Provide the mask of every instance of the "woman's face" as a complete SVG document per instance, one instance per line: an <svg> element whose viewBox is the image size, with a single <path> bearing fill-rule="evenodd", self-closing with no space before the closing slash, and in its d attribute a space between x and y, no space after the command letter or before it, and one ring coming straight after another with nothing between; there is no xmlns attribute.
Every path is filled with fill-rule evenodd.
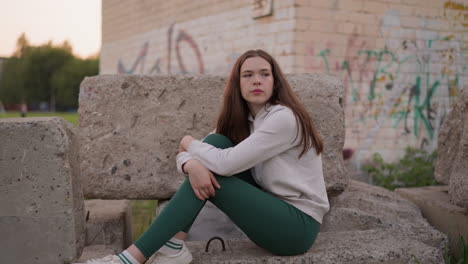
<svg viewBox="0 0 468 264"><path fill-rule="evenodd" d="M274 81L271 69L271 65L264 59L261 57L251 57L244 61L240 70L240 87L242 96L247 102L252 115L255 116L260 109L265 106L265 105L272 95Z"/></svg>

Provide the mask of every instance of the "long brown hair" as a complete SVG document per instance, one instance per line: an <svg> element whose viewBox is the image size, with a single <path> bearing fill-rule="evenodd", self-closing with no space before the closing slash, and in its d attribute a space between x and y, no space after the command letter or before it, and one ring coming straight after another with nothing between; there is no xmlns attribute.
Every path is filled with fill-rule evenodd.
<svg viewBox="0 0 468 264"><path fill-rule="evenodd" d="M223 105L217 121L217 127L216 132L228 137L234 144L238 144L250 135L250 131L248 118L249 112L248 104L242 96L240 86L240 70L242 65L248 58L255 57L260 57L264 59L271 65L274 82L273 87L273 92L268 102L273 105L280 104L292 109L297 121L300 125L300 130L302 137L300 143L304 147L298 158L301 158L312 146L319 155L323 150L323 144L315 126L307 112L294 94L290 85L286 80L278 64L273 57L263 50L249 50L240 56L237 60L232 69L225 88Z"/></svg>

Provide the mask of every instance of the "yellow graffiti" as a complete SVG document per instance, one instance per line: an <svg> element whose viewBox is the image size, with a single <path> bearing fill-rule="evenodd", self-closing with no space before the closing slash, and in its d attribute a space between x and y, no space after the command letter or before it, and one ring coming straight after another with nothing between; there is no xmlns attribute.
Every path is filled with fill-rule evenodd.
<svg viewBox="0 0 468 264"><path fill-rule="evenodd" d="M445 36L444 40L451 40L455 38L455 36L454 35L450 35L446 37Z"/></svg>
<svg viewBox="0 0 468 264"><path fill-rule="evenodd" d="M446 8L456 10L462 10L460 11L468 10L468 6L465 7L463 4L461 4L449 1L445 3L444 8Z"/></svg>
<svg viewBox="0 0 468 264"><path fill-rule="evenodd" d="M458 87L457 87L458 85L456 80L449 80L449 96L452 98L457 96L458 94Z"/></svg>
<svg viewBox="0 0 468 264"><path fill-rule="evenodd" d="M386 76L384 75L385 76L381 76L381 77L376 80L378 81L385 81L386 80Z"/></svg>
<svg viewBox="0 0 468 264"><path fill-rule="evenodd" d="M453 17L455 20L459 21L462 26L466 28L467 26L468 28L468 7L463 4L458 3L450 1L449 1L444 4L444 16L447 17L447 10L451 10L456 11L456 12Z"/></svg>

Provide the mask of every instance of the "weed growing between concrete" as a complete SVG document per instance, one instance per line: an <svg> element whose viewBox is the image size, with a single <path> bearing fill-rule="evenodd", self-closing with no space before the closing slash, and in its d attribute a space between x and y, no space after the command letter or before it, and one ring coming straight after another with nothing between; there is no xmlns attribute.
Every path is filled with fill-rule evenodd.
<svg viewBox="0 0 468 264"><path fill-rule="evenodd" d="M444 258L445 264L468 264L468 245L465 241L463 237L464 236L460 236L459 242L461 255L459 260L449 251L448 246L445 251Z"/></svg>
<svg viewBox="0 0 468 264"><path fill-rule="evenodd" d="M158 202L157 200L131 200L132 216L132 237L134 241L138 239L146 230L155 218L156 210Z"/></svg>

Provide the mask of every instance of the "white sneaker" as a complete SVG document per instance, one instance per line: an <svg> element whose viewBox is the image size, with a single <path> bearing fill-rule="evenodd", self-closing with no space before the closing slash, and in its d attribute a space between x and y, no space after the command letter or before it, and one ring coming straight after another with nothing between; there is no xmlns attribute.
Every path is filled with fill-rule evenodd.
<svg viewBox="0 0 468 264"><path fill-rule="evenodd" d="M114 255L108 255L108 256L98 259L93 259L89 260L84 263L73 263L76 264L125 264L120 260L118 256Z"/></svg>
<svg viewBox="0 0 468 264"><path fill-rule="evenodd" d="M159 252L156 253L152 261L148 263L152 264L187 264L191 263L193 258L192 255L185 244L184 244L183 248L177 253L173 255L166 255Z"/></svg>

